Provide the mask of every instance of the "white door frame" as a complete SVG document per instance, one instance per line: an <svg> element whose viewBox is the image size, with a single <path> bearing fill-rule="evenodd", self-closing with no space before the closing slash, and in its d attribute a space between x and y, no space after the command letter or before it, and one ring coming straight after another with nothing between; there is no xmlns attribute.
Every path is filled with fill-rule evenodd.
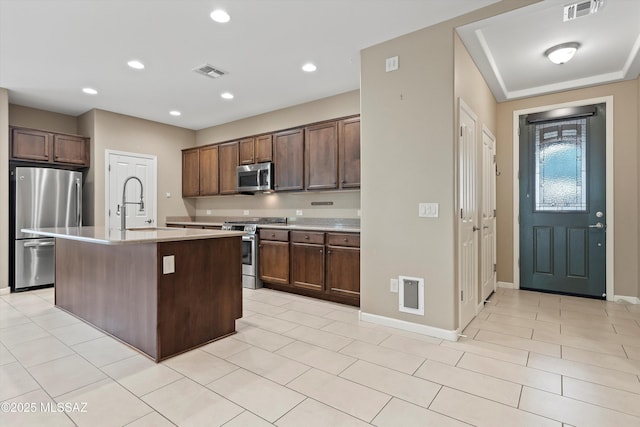
<svg viewBox="0 0 640 427"><path fill-rule="evenodd" d="M486 206L486 202L489 201L491 206L488 208L493 211L491 219L492 233L492 248L490 268L492 275L491 281L493 290L495 293L497 281L497 273L495 268L497 261L497 253L496 249L497 245L496 230L497 226L496 217L496 168L497 142L496 138L486 125L482 124L481 142L483 146L485 141L485 137L490 138L492 145L493 157L490 161L490 165L486 165L484 159L484 151L482 153L482 157L480 174L482 178L482 189L480 199L478 204L482 207L479 211L480 218L479 222L482 229L480 232L480 239L484 240L484 221L483 213ZM479 281L479 295L478 312L484 307L484 289L483 266L486 267L486 263L483 263L486 252L483 242L478 245L481 259L479 272L480 276ZM488 184L488 194L484 193ZM484 182L489 176L489 183ZM485 166L490 169L485 171ZM480 148L484 150L484 147Z"/></svg>
<svg viewBox="0 0 640 427"><path fill-rule="evenodd" d="M109 209L110 179L109 172L110 156L112 155L132 157L142 158L150 160L153 162L153 171L152 175L154 183L154 189L155 193L153 199L152 205L153 209L153 216L154 224L158 225L157 218L158 213L157 210L157 156L148 154L136 153L107 149L105 149L105 189L104 193L105 197L105 212L104 210L105 225L108 229L110 223L109 220Z"/></svg>
<svg viewBox="0 0 640 427"><path fill-rule="evenodd" d="M606 300L611 301L618 299L614 293L614 188L614 173L613 150L614 139L613 128L613 95L558 104L548 105L513 111L513 118L513 229L513 285L515 289L520 289L520 270L519 265L520 249L519 245L520 241L519 236L520 231L519 220L520 207L519 202L519 180L518 176L520 159L519 144L519 119L522 115L562 108L605 103L606 107L606 205L607 219L606 242Z"/></svg>

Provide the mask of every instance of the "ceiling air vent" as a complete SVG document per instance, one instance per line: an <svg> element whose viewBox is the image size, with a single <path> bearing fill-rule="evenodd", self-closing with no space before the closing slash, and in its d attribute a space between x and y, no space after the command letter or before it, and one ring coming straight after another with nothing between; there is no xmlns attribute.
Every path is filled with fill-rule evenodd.
<svg viewBox="0 0 640 427"><path fill-rule="evenodd" d="M198 67L192 70L195 72L206 76L212 78L217 78L227 74L229 73L212 66L208 64L204 64L204 65Z"/></svg>
<svg viewBox="0 0 640 427"><path fill-rule="evenodd" d="M585 1L579 2L564 6L563 21L570 21L583 16L596 13L602 8L604 4L604 0L589 0Z"/></svg>

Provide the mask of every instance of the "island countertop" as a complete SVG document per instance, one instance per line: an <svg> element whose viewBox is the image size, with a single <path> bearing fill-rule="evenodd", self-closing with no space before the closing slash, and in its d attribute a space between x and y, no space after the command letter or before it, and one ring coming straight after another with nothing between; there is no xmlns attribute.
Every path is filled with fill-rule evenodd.
<svg viewBox="0 0 640 427"><path fill-rule="evenodd" d="M108 245L121 244L142 243L165 242L242 236L246 233L239 231L226 231L206 229L172 228L155 228L129 229L123 232L117 229L111 229L101 226L84 226L82 227L71 227L23 229L23 232L35 234L42 236L56 238Z"/></svg>

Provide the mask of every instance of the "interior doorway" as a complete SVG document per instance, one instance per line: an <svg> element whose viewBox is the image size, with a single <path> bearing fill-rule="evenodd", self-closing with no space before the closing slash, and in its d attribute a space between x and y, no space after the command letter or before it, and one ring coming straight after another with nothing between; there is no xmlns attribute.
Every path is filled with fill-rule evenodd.
<svg viewBox="0 0 640 427"><path fill-rule="evenodd" d="M139 202L142 189L143 193L144 206L133 204L127 206L126 212L127 216L126 221L127 228L134 228L155 227L157 223L157 156L106 150L105 181L106 185L105 192L105 215L107 227L116 230L121 229L121 218L124 181L131 176L137 177L142 183L143 190L137 180L130 180L126 189L126 202Z"/></svg>
<svg viewBox="0 0 640 427"><path fill-rule="evenodd" d="M606 298L606 109L604 104L558 109L520 116L520 288L592 297Z"/></svg>
<svg viewBox="0 0 640 427"><path fill-rule="evenodd" d="M514 206L514 250L514 288L535 289L614 300L613 267L614 263L613 242L614 229L613 192L613 97L604 97L515 111L513 116L514 132L513 158ZM591 133L600 141L593 147L586 141L584 147L576 140ZM573 172L568 174L559 165L570 162ZM569 189L570 197L561 196L563 190ZM537 130L533 126L536 122L540 125ZM589 282L593 278L593 287ZM538 140L536 148L536 132Z"/></svg>

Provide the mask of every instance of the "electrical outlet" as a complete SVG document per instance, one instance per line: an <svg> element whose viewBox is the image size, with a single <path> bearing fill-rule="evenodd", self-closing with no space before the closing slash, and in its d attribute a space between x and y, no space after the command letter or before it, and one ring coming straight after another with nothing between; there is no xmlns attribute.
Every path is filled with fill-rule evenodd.
<svg viewBox="0 0 640 427"><path fill-rule="evenodd" d="M170 192L166 192L166 198L171 198L171 193Z"/></svg>
<svg viewBox="0 0 640 427"><path fill-rule="evenodd" d="M361 211L359 208L357 211L357 216L360 217L361 217Z"/></svg>
<svg viewBox="0 0 640 427"><path fill-rule="evenodd" d="M399 283L398 279L394 278L393 278L391 279L390 280L390 292L394 293L398 293L398 289Z"/></svg>
<svg viewBox="0 0 640 427"><path fill-rule="evenodd" d="M249 214L249 210L243 210L243 214L244 216L248 216Z"/></svg>
<svg viewBox="0 0 640 427"><path fill-rule="evenodd" d="M206 210L206 215L212 215L212 210Z"/></svg>
<svg viewBox="0 0 640 427"><path fill-rule="evenodd" d="M296 210L296 216L303 216L303 210Z"/></svg>

